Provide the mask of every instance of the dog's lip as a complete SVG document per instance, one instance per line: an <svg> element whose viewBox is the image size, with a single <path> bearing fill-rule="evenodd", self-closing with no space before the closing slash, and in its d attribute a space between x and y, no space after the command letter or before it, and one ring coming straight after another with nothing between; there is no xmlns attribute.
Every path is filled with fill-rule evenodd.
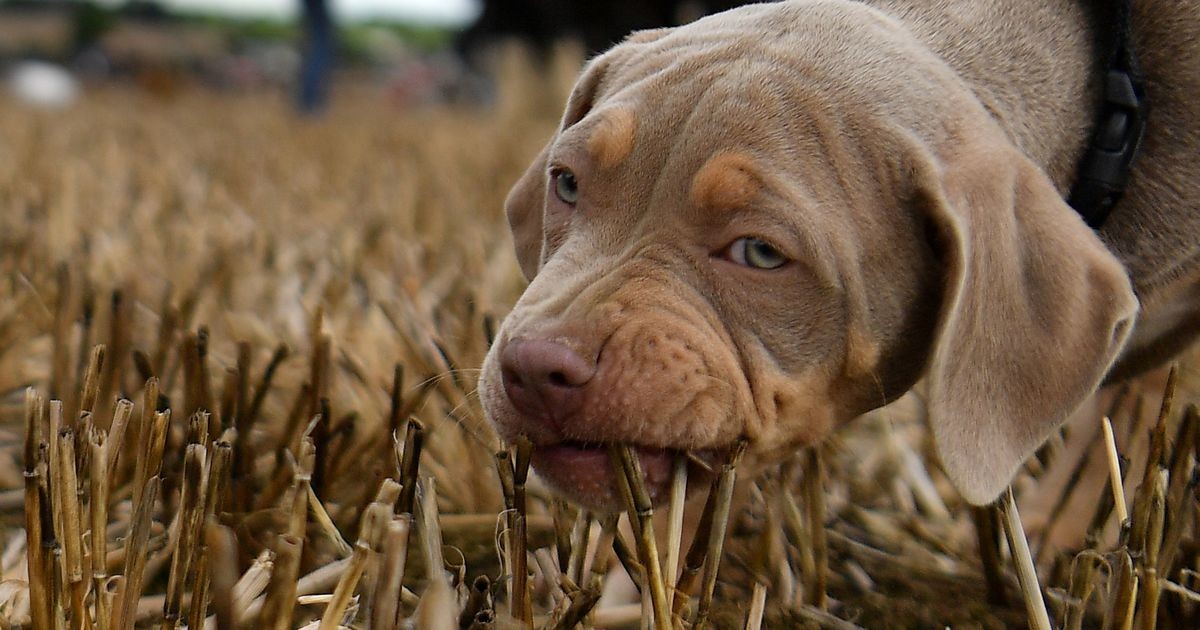
<svg viewBox="0 0 1200 630"><path fill-rule="evenodd" d="M589 509L601 512L616 512L627 508L619 492L616 477L610 458L608 444L564 441L550 444L535 445L532 452L532 467L541 479L556 492ZM657 506L669 500L674 463L681 456L685 457L688 465L688 492L707 485L712 480L712 462L716 452L712 449L686 452L678 449L637 445L631 445L639 462L645 484L652 502Z"/></svg>

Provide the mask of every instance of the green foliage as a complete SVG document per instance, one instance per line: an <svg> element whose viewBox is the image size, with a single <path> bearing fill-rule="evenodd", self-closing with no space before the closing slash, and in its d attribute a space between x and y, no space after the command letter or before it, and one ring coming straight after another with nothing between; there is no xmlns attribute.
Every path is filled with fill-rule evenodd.
<svg viewBox="0 0 1200 630"><path fill-rule="evenodd" d="M78 50L89 47L97 43L104 34L113 27L116 21L116 16L113 11L92 2L81 2L76 5L72 18L72 46L74 50Z"/></svg>

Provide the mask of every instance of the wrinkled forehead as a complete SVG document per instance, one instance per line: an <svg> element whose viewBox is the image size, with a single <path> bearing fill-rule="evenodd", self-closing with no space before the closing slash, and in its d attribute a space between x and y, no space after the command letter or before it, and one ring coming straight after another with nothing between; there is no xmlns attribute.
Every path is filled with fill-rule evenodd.
<svg viewBox="0 0 1200 630"><path fill-rule="evenodd" d="M646 159L661 157L676 161L707 152L738 145L755 147L767 153L783 149L787 145L778 126L799 113L771 77L769 66L752 57L735 57L679 59L657 53L629 68L618 57L592 71L601 74L594 93L582 104L575 120L565 119L557 144L563 149L584 149L601 168L614 169L634 157L644 168Z"/></svg>
<svg viewBox="0 0 1200 630"><path fill-rule="evenodd" d="M633 157L642 169L654 162L697 169L705 153L748 145L770 157L818 158L834 144L904 131L934 142L947 135L946 122L957 119L959 103L945 95L959 83L943 62L883 14L860 3L814 1L749 5L675 28L634 34L589 64L574 92L563 120L562 143L588 145L609 169Z"/></svg>
<svg viewBox="0 0 1200 630"><path fill-rule="evenodd" d="M826 91L814 88L808 92L794 81L786 85L773 66L750 50L734 55L738 42L721 45L725 54L713 55L705 48L672 54L657 49L629 62L617 56L607 65L592 70L601 73L591 102L582 104L577 122L567 118L550 154L551 164L583 169L586 179L626 198L619 201L644 200L662 208L661 200L689 200L694 207L736 207L764 194L778 195L785 192L830 202L839 192L828 185L837 181L831 159L837 154L858 151L850 132L854 126Z"/></svg>

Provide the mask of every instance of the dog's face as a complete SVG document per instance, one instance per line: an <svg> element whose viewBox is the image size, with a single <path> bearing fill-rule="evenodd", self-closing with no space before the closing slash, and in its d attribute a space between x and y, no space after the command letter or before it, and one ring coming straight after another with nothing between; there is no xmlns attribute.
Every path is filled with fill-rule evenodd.
<svg viewBox="0 0 1200 630"><path fill-rule="evenodd" d="M691 453L694 473L745 439L756 462L770 462L818 440L839 424L902 394L926 371L931 372L931 410L971 414L999 393L956 353L974 351L984 363L1019 339L998 339L1034 322L1053 336L1078 325L1097 327L1098 333L1067 331L1096 361L1040 399L1015 393L1015 408L1051 404L1053 416L1010 428L992 417L1014 409L986 413L977 437L955 419L933 427L950 474L973 500L988 500L995 487L1099 379L1114 355L1133 307L1127 280L1040 175L1014 158L1001 173L978 156L949 163L947 144L976 145L974 135L1001 137L991 126L972 123L982 109L959 96L930 97L929 88L954 88L942 74L890 70L909 44L884 33L877 15L841 10L810 13L752 7L678 29L640 33L590 64L573 93L561 129L510 194L507 207L522 268L532 282L505 322L484 366L479 389L486 412L506 441L525 436L534 443L533 467L553 486L578 502L603 509L617 506L605 444L635 444L652 494L663 498L674 454ZM1044 246L1083 250L1084 260L1065 261L1065 269L1028 270L1028 255L1042 256ZM995 365L1002 395L1039 378L1058 363L1025 374ZM990 439L1001 442L992 467L979 476L970 443ZM1047 292L1079 276L1087 285L1059 306L1041 306L1057 297ZM998 318L973 312L990 299L1026 301ZM1003 217L978 220L961 206L977 202ZM1097 290L1109 306L1068 313ZM1016 351L1018 369L1044 358L1044 350ZM991 230L996 241L975 249L971 230ZM1028 251L1024 229L1036 214L1035 251ZM793 28L824 19L809 36L797 36ZM945 172L962 170L951 187ZM794 57L808 49L817 61ZM841 41L824 36L841 27Z"/></svg>

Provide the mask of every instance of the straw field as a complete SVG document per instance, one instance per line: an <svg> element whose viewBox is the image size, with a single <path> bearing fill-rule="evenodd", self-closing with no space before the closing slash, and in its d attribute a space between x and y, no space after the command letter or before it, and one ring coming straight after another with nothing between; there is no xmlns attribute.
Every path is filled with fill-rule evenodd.
<svg viewBox="0 0 1200 630"><path fill-rule="evenodd" d="M1063 627L1198 627L1200 551L1195 454L1200 438L1195 370L1155 376L1100 400L1115 422L1114 449L1105 449L1098 415L1083 419L1040 452L1014 485L1025 528L1010 503L977 510L963 504L938 470L922 426L919 394L859 421L822 446L755 480L739 475L729 461L708 495L649 514L630 452L614 448L613 463L625 472L630 511L623 516L583 513L549 495L528 470L527 447L499 444L483 417L473 390L489 336L523 288L502 212L502 198L550 132L575 65L564 60L541 78L508 63L494 108L397 110L363 89L345 91L322 120L297 120L280 98L186 91L164 102L124 88L101 88L65 112L39 112L0 99L0 271L0 627L188 627L245 628L637 627L641 624L726 627L1008 627L1046 620ZM1107 486L1111 464L1123 478L1119 493Z"/></svg>

